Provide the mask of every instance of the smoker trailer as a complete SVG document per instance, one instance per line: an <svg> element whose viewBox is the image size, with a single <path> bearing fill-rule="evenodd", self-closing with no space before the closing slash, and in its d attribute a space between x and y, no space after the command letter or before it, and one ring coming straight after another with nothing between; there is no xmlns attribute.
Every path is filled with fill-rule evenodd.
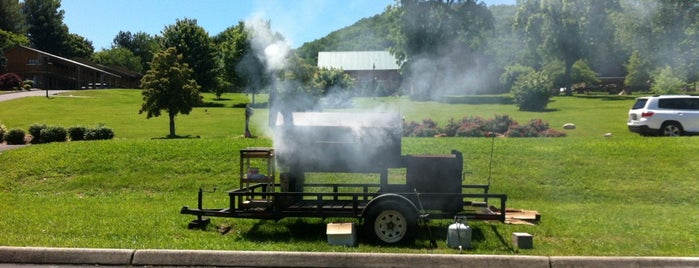
<svg viewBox="0 0 699 268"><path fill-rule="evenodd" d="M401 155L402 120L398 114L294 113L287 118L277 121L275 128L275 148L248 148L240 150L239 188L228 191L230 202L227 208L203 208L203 189L199 190L197 208L182 207L181 213L194 215L198 218L190 223L190 228L205 226L209 221L208 217L222 217L278 220L289 217L344 218L357 218L363 220L364 239L384 244L404 244L413 242L420 219L451 219L460 214L471 220L494 220L505 221L507 195L489 193L489 184L463 184L464 178L462 153L454 150L444 155ZM363 173L376 175L379 183L306 183L306 174L328 174ZM400 183L389 183L389 170L403 170L406 178Z"/></svg>

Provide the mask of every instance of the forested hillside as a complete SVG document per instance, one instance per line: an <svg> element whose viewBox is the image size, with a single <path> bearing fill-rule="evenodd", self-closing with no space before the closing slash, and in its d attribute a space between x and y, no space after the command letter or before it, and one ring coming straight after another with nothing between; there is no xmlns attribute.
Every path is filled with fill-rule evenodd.
<svg viewBox="0 0 699 268"><path fill-rule="evenodd" d="M389 94L409 94L414 100L436 100L445 96L512 93L516 99L545 98L564 89L566 94L591 90L614 92L649 91L656 94L696 92L699 75L699 0L611 0L603 1L521 0L515 5L488 6L476 0L403 0L389 6L380 14L359 20L354 24L292 50L281 33L273 32L274 19L241 22L211 36L193 19L183 19L165 27L159 36L139 32L118 32L111 48L94 53L89 40L70 33L62 20L63 12L60 8L60 0L0 1L0 8L4 13L0 20L0 50L17 45L31 46L65 57L86 57L100 64L118 66L146 74L153 56L169 47L176 47L188 65L195 70L193 77L204 91L215 92L219 95L228 92L266 92L281 85L275 81L285 81L286 87L278 90L292 94L305 92L315 99L325 96L336 85L348 86L341 91L357 93L357 89L340 70L324 70L316 67L318 51L389 50L401 66L401 88ZM0 64L8 60L0 57Z"/></svg>
<svg viewBox="0 0 699 268"><path fill-rule="evenodd" d="M352 25L333 32L324 37L311 42L306 43L297 49L296 53L308 63L313 65L317 64L318 51L357 51L386 50L395 44L389 38L391 23L388 13L382 13L369 18L362 19Z"/></svg>
<svg viewBox="0 0 699 268"><path fill-rule="evenodd" d="M592 85L606 83L598 77L622 77L626 91L650 90L656 93L675 93L695 89L699 73L699 1L689 0L647 1L643 0L582 1L550 1L529 0L520 2L515 6L501 5L489 6L473 1L404 1L388 8L381 14L365 19L298 48L297 54L310 64L315 64L318 51L373 50L389 50L405 63L402 70L404 75L418 75L418 79L409 83L413 86L427 80L432 92L439 81L447 80L443 94L497 93L510 91L519 77L528 72L541 72L547 75L551 88L572 88L576 84L585 83L589 89L596 89ZM433 97L431 92L424 97Z"/></svg>

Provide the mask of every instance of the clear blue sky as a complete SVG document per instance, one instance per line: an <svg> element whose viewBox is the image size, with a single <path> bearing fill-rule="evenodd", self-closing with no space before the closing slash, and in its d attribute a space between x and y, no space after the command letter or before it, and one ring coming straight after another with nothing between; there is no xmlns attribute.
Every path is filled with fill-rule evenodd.
<svg viewBox="0 0 699 268"><path fill-rule="evenodd" d="M93 42L96 51L111 47L112 41L119 31L144 32L153 35L160 34L165 26L174 24L177 19L189 18L194 19L212 36L241 21L256 17L271 21L272 30L281 33L295 49L305 43L324 37L331 32L350 25L363 18L379 14L389 5L394 4L395 0L189 0L61 0L61 9L65 10L64 23L69 27L69 31L82 36ZM486 5L503 4L514 5L516 0L485 0Z"/></svg>

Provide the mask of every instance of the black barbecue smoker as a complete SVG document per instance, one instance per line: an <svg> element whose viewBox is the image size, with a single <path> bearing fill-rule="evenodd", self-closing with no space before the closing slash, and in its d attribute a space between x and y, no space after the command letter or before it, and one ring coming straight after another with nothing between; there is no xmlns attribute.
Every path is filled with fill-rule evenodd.
<svg viewBox="0 0 699 268"><path fill-rule="evenodd" d="M303 113L287 113L285 118L279 116L274 125L274 148L247 148L240 150L239 177L238 187L227 192L230 199L229 206L224 208L203 208L203 190L199 190L197 208L182 207L181 213L194 215L198 218L190 223L190 228L205 226L209 221L208 217L222 217L278 220L289 217L344 218L357 218L361 220L364 232L362 239L383 244L404 244L413 242L421 219L453 219L456 215L472 220L494 220L505 221L507 195L489 193L489 184L464 184L463 159L462 153L456 150L440 155L401 155L402 118L397 113L344 113L308 112ZM315 180L311 183L306 181L307 175L348 174L353 173L369 174L377 178L373 183L339 183L335 180L325 183ZM396 170L405 177L399 183L389 182L389 174Z"/></svg>

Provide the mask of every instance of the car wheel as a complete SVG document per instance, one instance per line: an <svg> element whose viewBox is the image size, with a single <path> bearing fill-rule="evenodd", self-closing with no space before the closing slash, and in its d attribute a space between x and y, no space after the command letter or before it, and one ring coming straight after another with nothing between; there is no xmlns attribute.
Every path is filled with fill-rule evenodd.
<svg viewBox="0 0 699 268"><path fill-rule="evenodd" d="M674 136L680 136L682 133L682 128L680 124L673 122L669 122L671 123L664 123L660 130L660 134L663 136L673 137Z"/></svg>

